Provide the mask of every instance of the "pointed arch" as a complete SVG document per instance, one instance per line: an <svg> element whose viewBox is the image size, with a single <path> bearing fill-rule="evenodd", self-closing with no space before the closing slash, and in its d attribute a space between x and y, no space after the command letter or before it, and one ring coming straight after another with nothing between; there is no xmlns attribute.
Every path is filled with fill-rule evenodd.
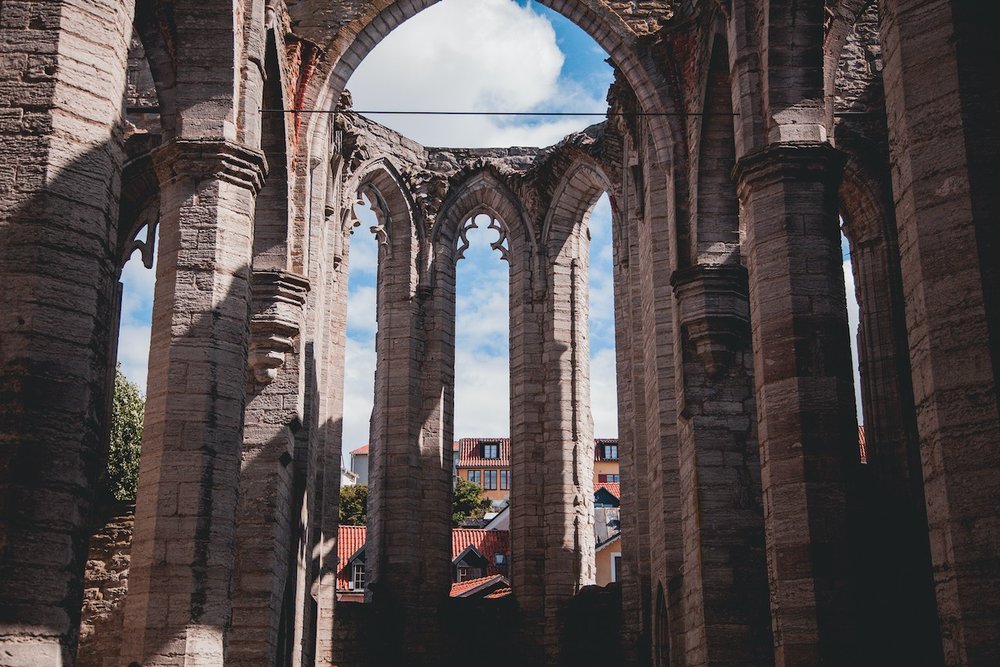
<svg viewBox="0 0 1000 667"><path fill-rule="evenodd" d="M555 189L542 228L542 244L550 248L561 245L580 224L586 225L595 204L603 193L608 193L610 197L614 191L611 182L604 170L596 161L581 156L575 160L565 172ZM614 200L612 197L612 207L614 216Z"/></svg>

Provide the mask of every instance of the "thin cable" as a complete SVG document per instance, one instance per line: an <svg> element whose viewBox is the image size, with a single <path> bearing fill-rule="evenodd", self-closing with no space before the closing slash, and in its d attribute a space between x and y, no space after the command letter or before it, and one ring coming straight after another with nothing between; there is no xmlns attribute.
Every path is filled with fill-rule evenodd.
<svg viewBox="0 0 1000 667"><path fill-rule="evenodd" d="M426 115L449 116L497 116L542 117L576 116L589 117L632 116L642 117L651 116L720 116L735 117L739 115L735 113L716 113L712 112L696 113L674 112L511 112L489 111L417 111L397 110L393 111L385 110L345 110L341 109L325 110L305 110L273 109L263 108L262 113L322 114L352 113L362 115Z"/></svg>

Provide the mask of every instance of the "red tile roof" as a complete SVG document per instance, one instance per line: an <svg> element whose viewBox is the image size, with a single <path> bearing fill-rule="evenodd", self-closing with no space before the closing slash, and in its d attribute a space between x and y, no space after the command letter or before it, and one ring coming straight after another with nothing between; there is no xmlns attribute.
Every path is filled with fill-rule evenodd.
<svg viewBox="0 0 1000 667"><path fill-rule="evenodd" d="M510 438L462 438L457 445L458 457L457 468L473 467L480 468L510 468ZM499 443L498 458L488 459L481 457L483 443Z"/></svg>
<svg viewBox="0 0 1000 667"><path fill-rule="evenodd" d="M506 574L496 565L495 554L502 553L509 559L510 555L509 531L462 528L454 528L452 532L452 561L470 546L474 546L488 561L487 576ZM366 543L366 526L339 526L337 553L338 557L337 590L347 590L350 582L352 573L348 571L348 561Z"/></svg>
<svg viewBox="0 0 1000 667"><path fill-rule="evenodd" d="M477 589L486 587L492 584L502 584L500 591L504 589L509 590L509 583L503 576L497 575L492 575L469 580L464 582L457 583L453 583L451 588L450 597L464 597L468 596Z"/></svg>
<svg viewBox="0 0 1000 667"><path fill-rule="evenodd" d="M367 455L369 452L369 446L370 445L366 444L351 451L350 454L355 455Z"/></svg>
<svg viewBox="0 0 1000 667"><path fill-rule="evenodd" d="M864 425L858 425L858 443L861 463L866 464L868 459L867 452L866 434Z"/></svg>
<svg viewBox="0 0 1000 667"><path fill-rule="evenodd" d="M621 498L620 487L620 483L604 482L595 482L595 492L602 488L606 490L616 498L620 500Z"/></svg>
<svg viewBox="0 0 1000 667"><path fill-rule="evenodd" d="M594 456L594 461L617 461L619 457L607 458L604 456L605 452L604 445L613 445L617 446L619 444L618 439L595 439Z"/></svg>
<svg viewBox="0 0 1000 667"><path fill-rule="evenodd" d="M360 526L340 525L338 534L337 556L338 556L337 589L346 591L351 580L351 574L348 570L348 561L366 542L366 526Z"/></svg>
<svg viewBox="0 0 1000 667"><path fill-rule="evenodd" d="M470 546L474 546L488 560L487 575L504 574L503 570L496 565L495 554L504 554L509 560L510 554L509 531L462 528L453 528L452 533L452 560L456 558Z"/></svg>
<svg viewBox="0 0 1000 667"><path fill-rule="evenodd" d="M511 595L512 591L511 587L503 587L505 588L500 588L487 595L486 595L484 599L496 599L504 597Z"/></svg>

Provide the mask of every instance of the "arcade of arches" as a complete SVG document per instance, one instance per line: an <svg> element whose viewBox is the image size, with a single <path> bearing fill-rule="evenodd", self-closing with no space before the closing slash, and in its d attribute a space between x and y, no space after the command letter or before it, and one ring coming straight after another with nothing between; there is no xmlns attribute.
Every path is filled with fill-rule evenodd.
<svg viewBox="0 0 1000 667"><path fill-rule="evenodd" d="M428 149L351 111L344 84L381 37L436 0L1 0L0 13L0 665L447 665L472 655L485 664L760 665L1000 665L1000 249L996 65L1000 57L985 3L968 0L546 0L600 43L616 67L607 120L546 149ZM511 597L499 604L460 605L448 597L456 268L470 217L489 216L510 272ZM95 499L106 453L122 265L135 248L158 258L139 488L134 514L107 524L131 540L119 607L83 634L80 626L90 536L108 521ZM372 420L366 602L338 604L335 593L348 254L355 200L371 201L379 247L375 404ZM595 583L587 319L588 212L604 191L612 201L623 552L619 581L602 590ZM840 232L849 240L861 315L858 337L868 463L860 462Z"/></svg>

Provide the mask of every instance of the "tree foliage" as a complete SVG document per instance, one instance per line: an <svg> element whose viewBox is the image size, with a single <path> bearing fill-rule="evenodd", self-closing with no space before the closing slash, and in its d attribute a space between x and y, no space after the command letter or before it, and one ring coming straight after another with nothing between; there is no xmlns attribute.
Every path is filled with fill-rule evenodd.
<svg viewBox="0 0 1000 667"><path fill-rule="evenodd" d="M116 372L111 424L110 444L105 485L105 496L119 500L134 500L136 494L143 427L144 399L137 385L126 378L119 367Z"/></svg>
<svg viewBox="0 0 1000 667"><path fill-rule="evenodd" d="M367 517L366 509L368 490L367 485L360 484L349 486L342 486L340 490L339 515L340 525L365 525Z"/></svg>
<svg viewBox="0 0 1000 667"><path fill-rule="evenodd" d="M476 483L457 477L453 497L453 514L452 518L453 526L458 526L468 518L482 518L492 505L490 499L484 497L482 487Z"/></svg>

